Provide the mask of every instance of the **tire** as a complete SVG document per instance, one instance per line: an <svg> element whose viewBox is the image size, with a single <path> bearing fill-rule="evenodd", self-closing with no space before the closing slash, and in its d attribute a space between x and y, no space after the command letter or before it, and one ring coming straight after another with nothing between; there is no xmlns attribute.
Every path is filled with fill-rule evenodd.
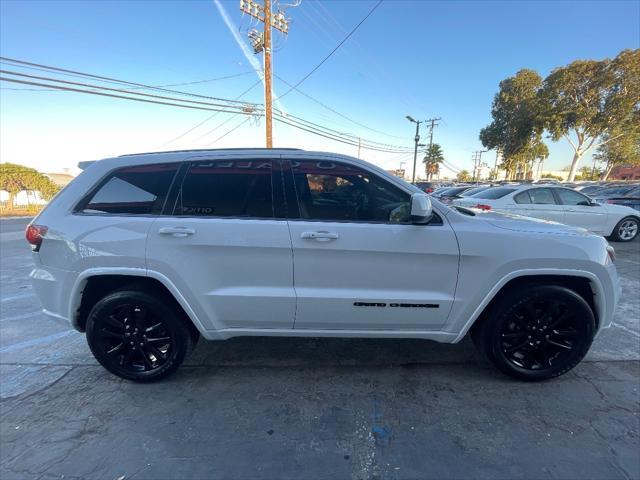
<svg viewBox="0 0 640 480"><path fill-rule="evenodd" d="M112 373L122 378L139 382L150 382L162 379L173 373L182 363L194 346L194 339L180 312L176 311L175 306L153 293L135 289L128 288L110 293L95 304L88 316L86 327L86 338L93 355L102 366Z"/></svg>
<svg viewBox="0 0 640 480"><path fill-rule="evenodd" d="M618 242L629 242L635 239L640 231L640 219L630 216L622 219L615 227L610 236L611 240Z"/></svg>
<svg viewBox="0 0 640 480"><path fill-rule="evenodd" d="M473 331L474 342L498 369L509 376L526 381L540 381L560 376L574 368L584 357L591 346L596 330L594 314L590 306L579 294L565 287L553 285L530 285L509 291L501 297L484 318L481 325Z"/></svg>

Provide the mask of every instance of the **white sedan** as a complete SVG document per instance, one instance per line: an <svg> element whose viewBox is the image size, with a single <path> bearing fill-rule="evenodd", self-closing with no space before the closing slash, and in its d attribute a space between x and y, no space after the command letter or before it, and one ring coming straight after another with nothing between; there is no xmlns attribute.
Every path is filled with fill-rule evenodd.
<svg viewBox="0 0 640 480"><path fill-rule="evenodd" d="M597 234L609 237L613 240L627 242L636 238L640 229L640 212L628 207L612 204L600 204L580 192L560 186L546 185L510 185L488 189L471 196L454 200L452 204L464 207L505 212L547 220L585 228Z"/></svg>

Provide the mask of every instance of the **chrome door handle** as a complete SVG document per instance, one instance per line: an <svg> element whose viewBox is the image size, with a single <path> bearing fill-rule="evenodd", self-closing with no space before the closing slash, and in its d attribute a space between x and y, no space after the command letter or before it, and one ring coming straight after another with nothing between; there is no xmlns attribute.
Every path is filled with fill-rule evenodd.
<svg viewBox="0 0 640 480"><path fill-rule="evenodd" d="M186 227L163 227L158 230L158 234L165 235L171 235L175 237L183 238L192 235L196 233L194 229Z"/></svg>
<svg viewBox="0 0 640 480"><path fill-rule="evenodd" d="M325 231L316 231L314 232L304 232L300 235L302 239L309 239L328 240L339 239L339 234Z"/></svg>

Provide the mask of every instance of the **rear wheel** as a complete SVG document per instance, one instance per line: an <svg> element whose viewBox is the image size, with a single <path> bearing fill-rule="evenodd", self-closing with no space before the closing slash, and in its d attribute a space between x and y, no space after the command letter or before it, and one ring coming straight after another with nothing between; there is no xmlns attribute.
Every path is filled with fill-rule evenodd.
<svg viewBox="0 0 640 480"><path fill-rule="evenodd" d="M621 220L616 226L613 231L611 235L611 239L615 241L622 242L628 242L634 240L637 236L640 230L640 219L633 217L626 217Z"/></svg>
<svg viewBox="0 0 640 480"><path fill-rule="evenodd" d="M589 304L576 292L561 286L529 286L508 293L495 305L474 334L476 344L481 348L493 364L504 373L521 380L538 381L560 376L575 367L585 356L592 342L595 332L595 319Z"/></svg>
<svg viewBox="0 0 640 480"><path fill-rule="evenodd" d="M88 315L86 333L90 349L100 364L112 373L126 379L142 382L154 381L164 378L172 373L178 368L192 348L194 343L193 338L187 326L173 305L150 293L137 290L123 290L107 295L96 304Z"/></svg>

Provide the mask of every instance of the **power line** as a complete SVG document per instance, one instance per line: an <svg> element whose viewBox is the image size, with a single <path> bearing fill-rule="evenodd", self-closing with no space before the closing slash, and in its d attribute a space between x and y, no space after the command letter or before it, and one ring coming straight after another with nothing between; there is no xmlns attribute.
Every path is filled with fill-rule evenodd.
<svg viewBox="0 0 640 480"><path fill-rule="evenodd" d="M152 86L155 88L170 87L181 86L185 86L197 84L208 83L216 81L234 78L254 73L254 70L248 71L221 77L178 83L159 85ZM19 88L0 88L0 89L4 90L27 91L57 91L54 89L41 89ZM145 89L148 87L131 87L131 90L141 89ZM36 70L49 72L49 70L37 68L32 69ZM69 75L73 77L86 78L79 75ZM9 64L13 66L17 66L19 65ZM0 63L8 64L9 63L1 62ZM117 81L112 83L118 83Z"/></svg>
<svg viewBox="0 0 640 480"><path fill-rule="evenodd" d="M191 128L174 138L164 143L160 147L166 146L182 138L194 130L203 125L215 117L220 112L216 112L211 115ZM234 100L238 100L262 82L258 80L247 89L237 96ZM198 138L199 139L211 133L221 126L227 122L224 122ZM234 116L229 118L235 118L235 114Z"/></svg>
<svg viewBox="0 0 640 480"><path fill-rule="evenodd" d="M219 104L143 93L80 82L73 82L54 78L31 75L3 70L6 75L23 77L30 80L14 78L0 77L0 80L26 85L50 88L56 90L90 94L113 98L170 106L226 113L250 115L262 114L261 110L258 105L245 102L240 105ZM293 115L285 116L282 112L276 111L281 121L293 127L331 139L352 146L360 144L362 148L389 153L404 153L408 151L407 147L386 144L365 139L364 141L351 134L337 131ZM52 82L54 83L44 83L40 81ZM83 88L76 87L87 87L91 90ZM228 102L227 98L221 100Z"/></svg>
<svg viewBox="0 0 640 480"><path fill-rule="evenodd" d="M127 96L104 93L93 90L88 90L41 83L3 77L0 77L0 81L6 81L14 83L37 86L51 88L59 90L74 92L84 93L108 97L162 105L209 111L218 111L228 113L241 113L247 115L252 115L256 112L239 112L236 110L228 110L180 104L150 100Z"/></svg>
<svg viewBox="0 0 640 480"><path fill-rule="evenodd" d="M363 124L334 109L306 93L297 88L294 88L293 85L281 77L274 74L275 77L298 92L300 94L311 100L324 108L345 119L352 123L375 133L381 134L393 138L400 139L404 139L404 137L393 135L387 133L373 128Z"/></svg>
<svg viewBox="0 0 640 480"><path fill-rule="evenodd" d="M240 127L249 121L251 117L248 117L235 127L228 131L224 134L208 144L206 146L212 145L212 144L216 143L223 138L237 130Z"/></svg>
<svg viewBox="0 0 640 480"><path fill-rule="evenodd" d="M313 74L317 70L343 45L374 12L380 5L384 0L379 0L369 12L347 35L327 56L322 59L318 65L317 65L291 88L277 98L279 100L281 99L295 89Z"/></svg>
<svg viewBox="0 0 640 480"><path fill-rule="evenodd" d="M0 63L8 63L25 68L29 68L50 71L54 71L62 75L78 76L86 78L90 78L108 83L115 83L139 87L144 89L148 89L186 96L198 97L213 100L240 103L244 103L225 99L184 92L133 82L97 75L51 66L44 65L26 61L4 57L0 57Z"/></svg>
<svg viewBox="0 0 640 480"><path fill-rule="evenodd" d="M147 97L183 102L231 108L259 107L257 104L244 103L239 106L190 100L184 100L176 98L144 93L134 92L130 90L125 90L78 82L74 82L47 77L43 77L4 70L0 69L0 74L6 74L40 80L49 81L70 85L80 86L100 89L101 90L113 91ZM227 101L224 99L218 99L220 100Z"/></svg>

